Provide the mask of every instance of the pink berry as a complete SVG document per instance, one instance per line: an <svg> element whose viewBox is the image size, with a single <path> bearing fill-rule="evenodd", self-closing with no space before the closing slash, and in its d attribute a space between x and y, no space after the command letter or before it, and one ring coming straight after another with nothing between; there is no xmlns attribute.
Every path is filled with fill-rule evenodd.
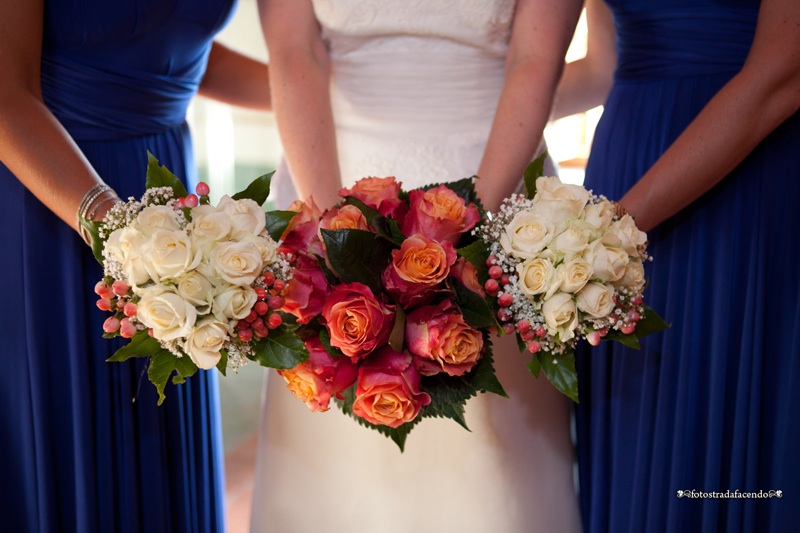
<svg viewBox="0 0 800 533"><path fill-rule="evenodd" d="M263 287L255 287L254 290L259 300L263 300L266 299L268 293L267 292Z"/></svg>
<svg viewBox="0 0 800 533"><path fill-rule="evenodd" d="M625 324L619 329L622 333L627 335L632 334L635 330L635 324Z"/></svg>
<svg viewBox="0 0 800 533"><path fill-rule="evenodd" d="M275 280L273 286L274 289L279 292L284 290L286 286L285 282L282 280Z"/></svg>
<svg viewBox="0 0 800 533"><path fill-rule="evenodd" d="M593 331L588 334L586 338L590 345L595 346L599 345L602 337L598 331Z"/></svg>
<svg viewBox="0 0 800 533"><path fill-rule="evenodd" d="M503 274L502 268L496 265L495 265L491 267L490 267L488 271L490 278L495 279L500 279Z"/></svg>
<svg viewBox="0 0 800 533"><path fill-rule="evenodd" d="M636 306L640 305L642 303L643 299L641 295L638 295L632 302L632 304Z"/></svg>
<svg viewBox="0 0 800 533"><path fill-rule="evenodd" d="M528 342L526 346L528 350L532 353L537 353L540 349L541 347L539 342L535 340L532 340Z"/></svg>
<svg viewBox="0 0 800 533"><path fill-rule="evenodd" d="M117 299L115 306L116 308L120 310L124 309L124 307L126 303L126 301L120 298L121 299Z"/></svg>
<svg viewBox="0 0 800 533"><path fill-rule="evenodd" d="M199 201L198 197L194 194L188 194L184 199L184 204L186 207L193 208L197 206L199 202Z"/></svg>
<svg viewBox="0 0 800 533"><path fill-rule="evenodd" d="M98 300L97 300L96 304L99 309L103 311L110 311L112 307L112 304L110 299L106 298L102 298Z"/></svg>
<svg viewBox="0 0 800 533"><path fill-rule="evenodd" d="M252 330L254 331L254 335L259 338L264 338L268 336L269 332L269 330L265 328L266 329L260 330Z"/></svg>
<svg viewBox="0 0 800 533"><path fill-rule="evenodd" d="M186 207L185 199L183 198L180 198L176 199L175 203L177 207L182 208Z"/></svg>
<svg viewBox="0 0 800 533"><path fill-rule="evenodd" d="M267 329L267 327L263 320L264 319L258 318L251 322L251 328L256 332L263 331Z"/></svg>
<svg viewBox="0 0 800 533"><path fill-rule="evenodd" d="M540 338L542 338L546 336L547 335L547 331L546 328L542 327L540 327L536 329L536 335Z"/></svg>
<svg viewBox="0 0 800 533"><path fill-rule="evenodd" d="M500 279L500 284L501 286L505 286L509 285L510 282L509 277L507 274L503 274Z"/></svg>
<svg viewBox="0 0 800 533"><path fill-rule="evenodd" d="M258 314L255 310L251 310L247 317L246 316L243 320L249 323L251 323L257 319L258 318Z"/></svg>
<svg viewBox="0 0 800 533"><path fill-rule="evenodd" d="M267 304L270 309L276 310L282 308L286 300L280 296L272 295L267 298Z"/></svg>
<svg viewBox="0 0 800 533"><path fill-rule="evenodd" d="M112 285L111 288L114 294L118 296L123 296L127 294L130 288L129 284L123 280L115 280Z"/></svg>
<svg viewBox="0 0 800 533"><path fill-rule="evenodd" d="M272 285L275 281L275 277L273 273L271 272L267 272L262 275L262 280L263 278L264 282L268 287Z"/></svg>
<svg viewBox="0 0 800 533"><path fill-rule="evenodd" d="M262 316L266 314L269 308L266 302L262 301L258 301L254 306L253 310L259 315Z"/></svg>
<svg viewBox="0 0 800 533"><path fill-rule="evenodd" d="M484 287L487 292L491 295L492 295L496 294L499 290L499 286L498 282L494 279L490 279L485 282Z"/></svg>
<svg viewBox="0 0 800 533"><path fill-rule="evenodd" d="M498 311L497 315L500 320L504 322L510 321L512 317L510 312L508 308L503 307Z"/></svg>
<svg viewBox="0 0 800 533"><path fill-rule="evenodd" d="M274 329L278 327L282 324L282 316L278 314L271 314L268 320L268 325L269 329Z"/></svg>
<svg viewBox="0 0 800 533"><path fill-rule="evenodd" d="M120 320L113 316L106 319L103 324L103 329L105 333L113 333L119 330L120 326Z"/></svg>
<svg viewBox="0 0 800 533"><path fill-rule="evenodd" d="M246 329L240 329L238 333L238 335L239 339L243 342L248 342L252 340L253 336L253 330L248 328Z"/></svg>
<svg viewBox="0 0 800 533"><path fill-rule="evenodd" d="M491 267L497 264L497 260L496 256L489 256L486 261L486 265L487 267Z"/></svg>
<svg viewBox="0 0 800 533"><path fill-rule="evenodd" d="M127 318L123 318L120 322L120 335L124 338L132 338L137 332L136 326Z"/></svg>
<svg viewBox="0 0 800 533"><path fill-rule="evenodd" d="M521 330L520 335L520 336L523 341L527 342L533 339L536 335L535 331L529 328L523 332Z"/></svg>
<svg viewBox="0 0 800 533"><path fill-rule="evenodd" d="M137 311L137 305L133 303L129 302L124 305L123 312L127 317L131 317L136 315Z"/></svg>
<svg viewBox="0 0 800 533"><path fill-rule="evenodd" d="M638 312L634 310L630 310L627 314L628 319L632 322L637 322L640 320L640 316Z"/></svg>
<svg viewBox="0 0 800 533"><path fill-rule="evenodd" d="M102 298L109 299L113 298L114 294L111 288L105 282L101 281L95 285L94 290L96 294Z"/></svg>
<svg viewBox="0 0 800 533"><path fill-rule="evenodd" d="M513 302L513 297L511 294L507 293L502 293L498 298L498 302L501 307L506 307L510 306Z"/></svg>
<svg viewBox="0 0 800 533"><path fill-rule="evenodd" d="M515 331L515 326L509 322L504 324L503 325L503 329L506 334L510 335L514 333Z"/></svg>
<svg viewBox="0 0 800 533"><path fill-rule="evenodd" d="M209 194L210 190L209 186L207 183L203 182L199 182L196 187L196 192L198 196L206 196Z"/></svg>
<svg viewBox="0 0 800 533"><path fill-rule="evenodd" d="M529 330L530 330L530 323L528 319L522 319L517 323L517 327L520 332L523 333Z"/></svg>

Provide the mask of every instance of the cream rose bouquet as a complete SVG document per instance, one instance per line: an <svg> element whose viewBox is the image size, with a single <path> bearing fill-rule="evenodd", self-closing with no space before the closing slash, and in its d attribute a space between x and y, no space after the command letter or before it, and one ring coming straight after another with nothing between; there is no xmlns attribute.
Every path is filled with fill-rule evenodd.
<svg viewBox="0 0 800 533"><path fill-rule="evenodd" d="M527 195L517 194L505 200L497 214L474 231L481 238L467 252L473 262L486 265L484 289L494 303L497 315L506 333L517 334L521 347L534 354L529 368L537 377L541 370L558 389L577 402L578 388L574 359L574 349L577 341L584 338L593 346L604 340L615 340L635 348L639 347L639 338L667 327L663 320L642 302L645 285L644 264L650 259L646 250L647 235L638 229L630 215L617 213L612 202L601 196L594 195L582 186L562 183L557 177L541 176L543 159L538 159L526 171Z"/></svg>
<svg viewBox="0 0 800 533"><path fill-rule="evenodd" d="M471 233L481 216L470 179L405 192L394 178L366 178L341 191L342 203L322 213L311 200L295 203L292 209L297 212L283 236L282 250L292 260L293 276L288 283L283 310L294 315L299 325L298 332L311 356L293 369L279 370L291 392L313 411L327 411L332 398L359 422L392 438L402 450L409 430L426 417L448 417L465 427L464 408L467 399L484 390L505 395L493 371L488 329L497 323L477 277L477 269L460 255L458 250L476 239Z"/></svg>
<svg viewBox="0 0 800 533"><path fill-rule="evenodd" d="M259 178L244 191L231 197L224 196L216 206L209 204L207 184L199 183L196 194L188 194L180 181L149 153L146 192L140 200L131 198L114 206L101 223L83 222L92 235L94 253L104 268L104 278L95 285L99 309L112 313L103 323L104 336L131 339L108 360L122 362L131 357L150 357L148 376L157 388L161 404L168 379L180 384L199 369L236 369L251 359L269 367L291 367L309 357L306 348L293 333L294 325L284 322L284 315L278 311L284 304L283 295L291 278L290 266L271 235L280 235L293 215L279 212L266 213L261 206L268 196L270 175Z"/></svg>

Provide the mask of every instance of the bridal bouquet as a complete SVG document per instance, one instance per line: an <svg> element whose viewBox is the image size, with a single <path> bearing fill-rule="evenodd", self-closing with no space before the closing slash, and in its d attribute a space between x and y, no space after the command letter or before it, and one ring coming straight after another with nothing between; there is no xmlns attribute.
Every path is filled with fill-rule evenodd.
<svg viewBox="0 0 800 533"><path fill-rule="evenodd" d="M92 235L95 255L104 268L104 277L95 287L99 309L112 313L103 323L104 337L111 338L119 336L131 340L111 357L108 361L124 361L131 357L150 357L148 376L158 389L160 404L164 399L164 389L171 376L174 383L181 383L199 369L217 368L224 373L227 367L237 368L252 359L270 368L292 366L306 359L307 351L293 333L293 325L284 323L284 315L277 311L283 306L286 287L291 280L291 268L271 235L280 235L288 224L289 216L282 212L265 213L261 206L269 192L269 175L257 179L244 191L232 197L224 196L217 206L209 205L207 184L198 184L197 194L188 194L180 181L149 154L146 191L140 200L131 198L114 206L101 223L83 222Z"/></svg>
<svg viewBox="0 0 800 533"><path fill-rule="evenodd" d="M468 398L480 392L505 393L494 375L488 329L497 324L472 264L460 255L458 246L476 240L471 231L481 219L471 179L404 192L395 178L370 178L359 180L353 187L339 191L343 200L332 209L322 213L311 200L293 204L296 214L283 236L282 250L292 260L293 276L288 282L283 310L293 314L300 325L298 331L311 357L291 369L279 370L291 392L313 411L326 411L334 397L344 412L393 439L402 450L408 431L424 417L448 417L465 427L464 406Z"/></svg>
<svg viewBox="0 0 800 533"><path fill-rule="evenodd" d="M534 354L529 368L537 377L541 369L554 386L577 402L578 390L574 359L574 350L577 340L584 338L593 346L604 340L616 340L634 348L639 348L638 338L668 327L657 314L642 303L645 284L644 263L650 259L646 250L647 235L639 230L630 215L616 213L614 204L602 196L594 195L581 186L564 184L556 177L541 177L542 160L537 160L526 171L526 195L519 194L506 199L495 216L475 230L481 240L470 250L473 256L485 257L488 277L484 283L485 292L494 299L497 315L506 333L517 334L521 347Z"/></svg>

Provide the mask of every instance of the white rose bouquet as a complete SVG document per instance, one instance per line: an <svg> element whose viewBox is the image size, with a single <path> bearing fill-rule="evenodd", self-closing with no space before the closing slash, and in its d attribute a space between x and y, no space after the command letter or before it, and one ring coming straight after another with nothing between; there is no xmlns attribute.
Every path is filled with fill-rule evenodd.
<svg viewBox="0 0 800 533"><path fill-rule="evenodd" d="M480 238L466 254L484 273L484 288L495 306L498 318L505 332L518 335L520 347L534 354L529 367L536 377L542 369L548 379L561 391L577 402L578 392L573 350L578 339L585 338L593 346L603 340L616 340L634 348L639 348L638 339L668 326L654 311L643 304L643 291L645 287L644 263L650 260L646 250L647 235L638 229L630 215L616 213L615 205L604 197L595 195L581 186L562 183L558 178L541 176L543 157L527 168L525 181L528 195L517 194L503 201L499 212L474 231Z"/></svg>
<svg viewBox="0 0 800 533"><path fill-rule="evenodd" d="M92 236L95 255L104 268L104 278L95 285L99 309L113 313L103 324L104 336L110 338L120 336L131 340L108 360L120 362L132 357L151 357L148 375L159 391L159 404L164 400L164 389L171 376L174 383L181 383L199 369L237 369L251 359L272 368L290 368L304 361L309 356L302 342L294 334L293 318L278 311L284 305L284 295L291 273L289 262L271 235L280 236L294 213L276 211L267 214L261 206L269 193L270 175L259 177L246 190L231 197L224 196L217 206L210 206L208 185L200 183L195 194L188 194L180 181L149 153L146 191L140 200L131 198L114 206L100 223L81 221Z"/></svg>

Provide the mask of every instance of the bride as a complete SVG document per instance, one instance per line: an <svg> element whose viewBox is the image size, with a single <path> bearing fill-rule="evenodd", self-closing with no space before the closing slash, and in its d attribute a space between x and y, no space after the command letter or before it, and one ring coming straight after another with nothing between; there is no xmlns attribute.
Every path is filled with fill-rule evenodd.
<svg viewBox="0 0 800 533"><path fill-rule="evenodd" d="M376 0L260 0L261 17L270 53L273 101L287 164L301 199L312 195L322 208L333 206L339 189L364 176L396 176L406 190L434 182L450 181L478 174L477 189L486 209L493 209L517 188L523 169L537 151L578 13L575 9L565 13L560 0L452 0L448 1ZM495 341L497 374L511 398L483 395L468 402L466 414L471 433L450 420L427 419L410 433L404 454L389 440L336 412L312 413L286 390L280 377L271 372L266 390L251 526L255 532L307 532L319 528L335 532L489 532L578 531L580 527L572 475L573 453L569 431L570 404L547 381L530 376L512 337Z"/></svg>

